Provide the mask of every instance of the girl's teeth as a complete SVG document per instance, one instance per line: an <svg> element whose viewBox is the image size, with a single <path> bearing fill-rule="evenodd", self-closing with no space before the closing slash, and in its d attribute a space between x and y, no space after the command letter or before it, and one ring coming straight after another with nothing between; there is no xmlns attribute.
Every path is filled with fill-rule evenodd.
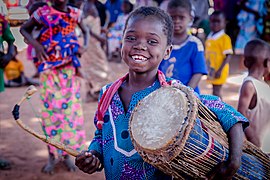
<svg viewBox="0 0 270 180"><path fill-rule="evenodd" d="M136 56L132 56L133 60L138 61L144 61L148 59L142 56L134 55Z"/></svg>

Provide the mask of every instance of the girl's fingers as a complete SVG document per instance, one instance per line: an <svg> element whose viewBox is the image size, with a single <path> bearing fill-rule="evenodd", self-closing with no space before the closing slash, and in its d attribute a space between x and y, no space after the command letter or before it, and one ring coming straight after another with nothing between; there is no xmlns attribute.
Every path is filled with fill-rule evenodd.
<svg viewBox="0 0 270 180"><path fill-rule="evenodd" d="M82 152L76 157L75 161L75 165L79 167L80 169L84 167L85 161L88 162L89 160L86 161L86 159L87 159L92 156L91 153L87 152L88 151L84 151Z"/></svg>
<svg viewBox="0 0 270 180"><path fill-rule="evenodd" d="M75 164L80 162L85 159L85 154L84 156L85 152L81 152L80 154L76 156L75 160Z"/></svg>
<svg viewBox="0 0 270 180"><path fill-rule="evenodd" d="M93 159L94 159L92 154L88 152L86 152L85 155L85 159L82 161L81 162L80 166L84 169L86 167L91 167L92 165L91 166Z"/></svg>
<svg viewBox="0 0 270 180"><path fill-rule="evenodd" d="M97 160L95 169L98 169L100 165L100 160L97 158L96 157Z"/></svg>
<svg viewBox="0 0 270 180"><path fill-rule="evenodd" d="M81 162L82 167L86 167L87 165L87 167L91 166L91 164L93 160L93 158L91 157L86 158L82 163Z"/></svg>
<svg viewBox="0 0 270 180"><path fill-rule="evenodd" d="M94 157L91 164L91 169L89 169L88 173L91 174L95 172L96 172L98 165L97 167L98 162L97 164L98 160L98 158Z"/></svg>

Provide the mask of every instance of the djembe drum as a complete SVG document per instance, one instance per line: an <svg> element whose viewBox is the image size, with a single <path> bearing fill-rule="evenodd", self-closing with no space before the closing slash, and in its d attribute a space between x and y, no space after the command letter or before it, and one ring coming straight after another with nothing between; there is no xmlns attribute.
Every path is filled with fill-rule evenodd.
<svg viewBox="0 0 270 180"><path fill-rule="evenodd" d="M208 172L219 163L228 158L228 143L226 135L219 123L215 120L216 116L202 104L190 89L185 86L177 85L177 87L162 87L141 100L134 110L130 122L130 135L134 146L137 151L146 162L161 170L161 171L178 179L182 179L183 175L195 178L205 178ZM248 142L244 142L244 146L241 166L233 178L238 179L270 179L270 161L269 156L264 153L259 149Z"/></svg>

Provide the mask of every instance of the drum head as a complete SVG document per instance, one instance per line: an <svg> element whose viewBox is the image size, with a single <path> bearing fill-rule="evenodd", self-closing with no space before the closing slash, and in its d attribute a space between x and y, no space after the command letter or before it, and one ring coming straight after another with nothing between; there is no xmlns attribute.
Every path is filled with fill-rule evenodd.
<svg viewBox="0 0 270 180"><path fill-rule="evenodd" d="M180 90L176 88L168 87L162 87L157 90L146 97L141 101L135 109L131 118L130 125L130 129L133 140L138 144L141 148L149 150L157 150L160 148L166 147L179 133L182 129L189 111L189 104L185 93Z"/></svg>

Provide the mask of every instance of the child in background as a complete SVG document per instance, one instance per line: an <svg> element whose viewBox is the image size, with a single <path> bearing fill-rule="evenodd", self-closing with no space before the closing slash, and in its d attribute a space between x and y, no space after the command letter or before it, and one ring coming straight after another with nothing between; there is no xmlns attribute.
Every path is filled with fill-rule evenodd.
<svg viewBox="0 0 270 180"><path fill-rule="evenodd" d="M210 25L211 31L207 38L206 42L205 43L205 55L208 67L208 83L212 84L213 88L213 95L220 96L218 97L222 98L221 93L222 86L226 81L227 78L229 74L229 55L233 53L231 41L230 37L224 32L225 26L225 18L224 14L220 11L214 11L210 17Z"/></svg>
<svg viewBox="0 0 270 180"><path fill-rule="evenodd" d="M16 87L28 85L34 85L38 86L40 82L36 81L35 81L29 78L24 75L24 68L23 63L19 60L17 58L17 53L18 55L17 48L15 45L15 54L11 60L5 68L4 71L7 81L5 84L6 87Z"/></svg>
<svg viewBox="0 0 270 180"><path fill-rule="evenodd" d="M171 0L168 5L167 11L171 16L173 20L174 25L173 48L171 55L168 59L164 59L160 64L159 69L164 73L166 77L171 77L175 79L179 80L185 85L189 86L194 89L198 93L200 93L198 86L202 76L207 74L207 70L204 57L204 48L202 42L197 38L187 33L188 28L192 23L192 19L193 19L191 14L192 10L192 6L189 0Z"/></svg>
<svg viewBox="0 0 270 180"><path fill-rule="evenodd" d="M119 15L117 18L117 20L112 26L109 30L107 34L108 51L109 61L114 61L119 62L121 61L120 52L122 35L123 35L124 24L129 14L133 9L133 4L128 1L130 0L123 0L121 7L123 13L119 14Z"/></svg>
<svg viewBox="0 0 270 180"><path fill-rule="evenodd" d="M46 5L36 10L28 21L21 26L21 33L26 39L30 43L35 47L36 55L34 59L40 73L41 92L40 96L42 101L42 125L46 135L72 147L74 150L83 150L85 141L85 132L83 128L84 121L81 102L80 89L80 83L77 76L80 72L80 63L77 55L82 53L88 44L88 34L81 20L81 16L82 12L78 9L67 5L68 0L52 0L52 6ZM75 166L68 154L49 145L48 147L49 155L48 163L43 167L42 172L52 174L57 161L57 157L64 159L64 163L67 167L69 171L75 171ZM84 47L79 46L78 40L74 32L77 25L81 27L84 38ZM35 27L41 28L39 37L36 40L31 33Z"/></svg>
<svg viewBox="0 0 270 180"><path fill-rule="evenodd" d="M238 111L242 113L246 117L250 120L250 127L246 128L245 133L247 140L251 142L255 145L261 148L263 144L263 141L267 132L270 128L270 110L269 112L270 104L270 88L268 84L264 80L264 75L269 75L270 69L270 46L263 40L256 39L248 42L244 50L244 64L248 69L248 76L244 80L240 92L239 102L238 107ZM267 150L270 152L270 149Z"/></svg>
<svg viewBox="0 0 270 180"><path fill-rule="evenodd" d="M104 165L106 179L172 179L151 165L145 162L135 150L129 135L129 120L133 110L140 100L161 87L161 86L179 82L170 78L166 78L162 72L157 70L161 61L169 57L172 47L173 22L170 16L159 8L151 7L140 7L132 12L128 18L124 29L123 42L121 53L123 59L129 68L128 74L114 83L106 86L102 88L97 112L94 121L97 129L94 138L87 151L83 151L76 157L75 164L83 171L90 174L101 170ZM210 178L216 177L231 178L240 166L243 141L244 134L243 129L248 125L248 121L238 112L228 105L222 102L216 97L206 95L200 100L220 118L221 123L228 134L230 147L229 151L230 157L228 161L220 163L214 174L209 175ZM213 104L221 104L217 109Z"/></svg>

